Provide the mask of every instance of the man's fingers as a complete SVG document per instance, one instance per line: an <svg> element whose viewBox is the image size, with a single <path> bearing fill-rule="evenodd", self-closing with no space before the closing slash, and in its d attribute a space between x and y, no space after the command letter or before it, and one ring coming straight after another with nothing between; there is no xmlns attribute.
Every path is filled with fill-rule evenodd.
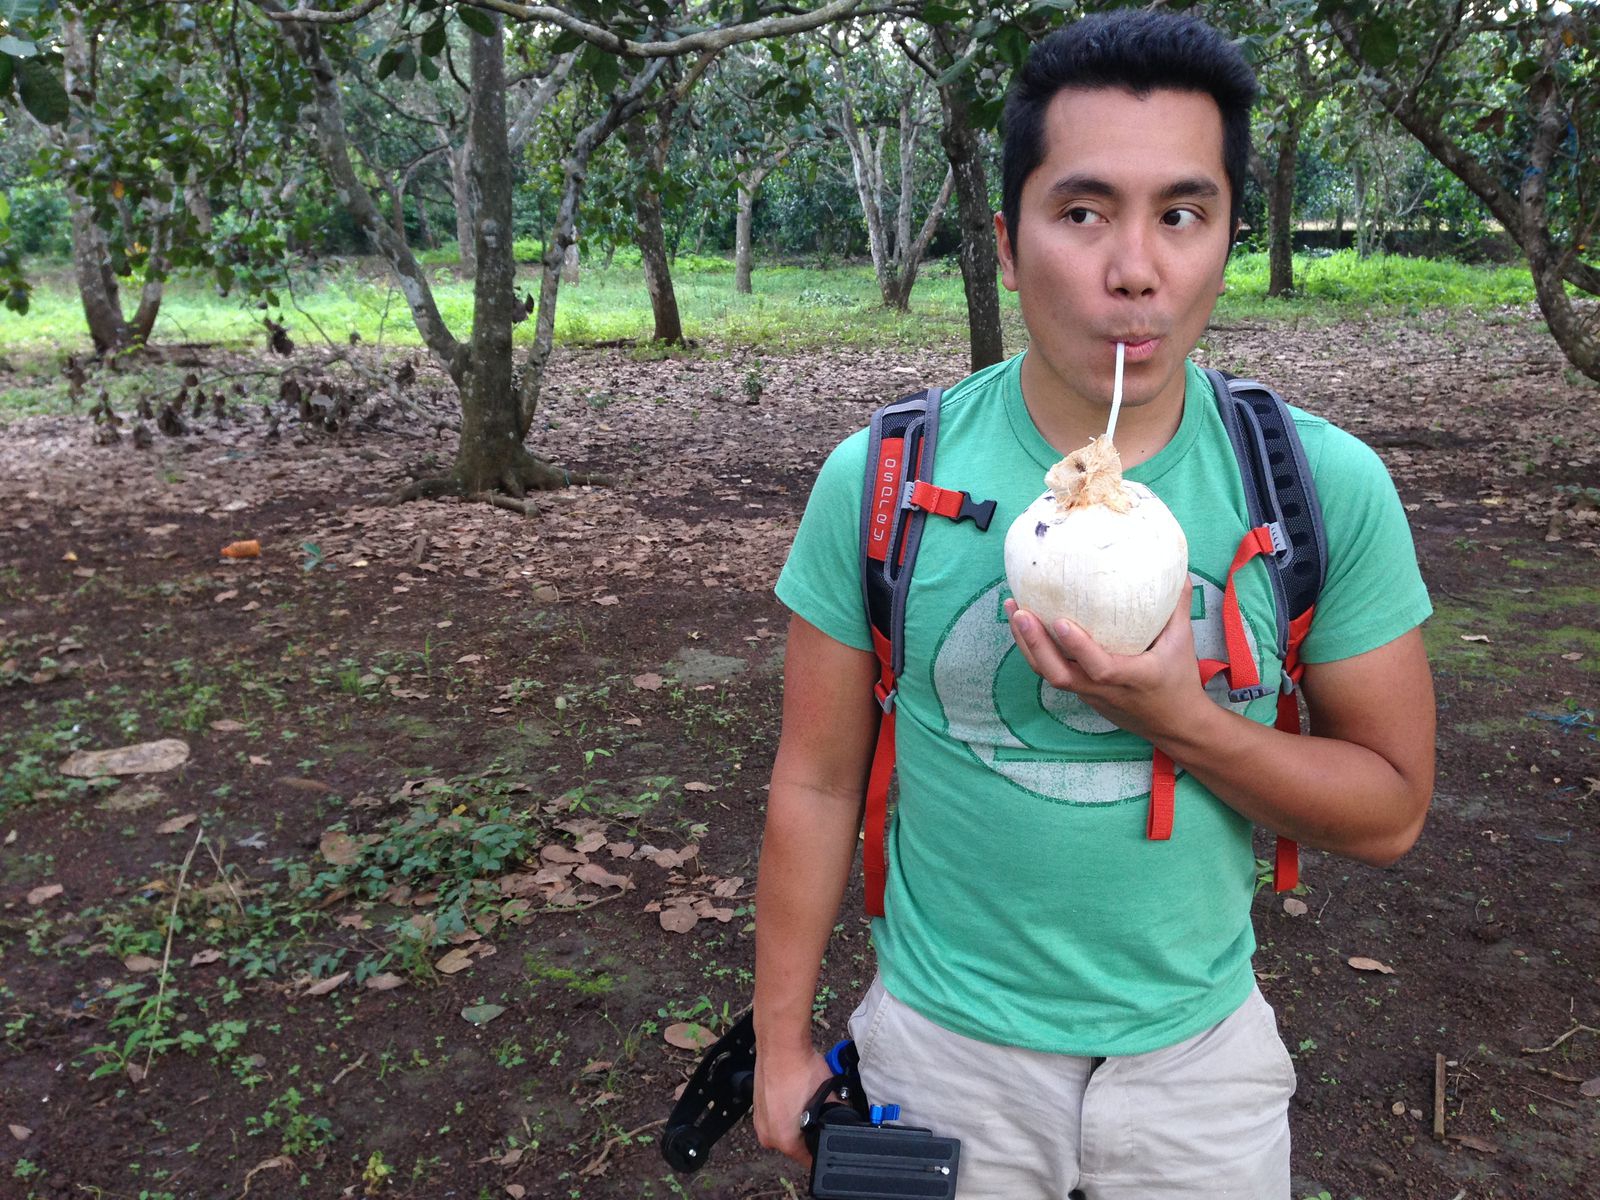
<svg viewBox="0 0 1600 1200"><path fill-rule="evenodd" d="M1072 690L1074 682L1072 667L1059 645L1036 615L1016 606L1014 601L1007 601L1007 608L1014 639L1028 664L1046 682L1060 690Z"/></svg>

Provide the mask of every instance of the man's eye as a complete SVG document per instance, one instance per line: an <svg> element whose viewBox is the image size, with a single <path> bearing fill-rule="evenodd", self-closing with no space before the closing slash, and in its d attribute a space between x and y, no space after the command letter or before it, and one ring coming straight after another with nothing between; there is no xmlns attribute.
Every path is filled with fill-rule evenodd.
<svg viewBox="0 0 1600 1200"><path fill-rule="evenodd" d="M1065 219L1070 223L1081 225L1089 224L1099 220L1099 215L1089 208L1077 207L1066 210Z"/></svg>
<svg viewBox="0 0 1600 1200"><path fill-rule="evenodd" d="M1199 214L1189 210L1173 210L1163 215L1162 221L1171 228L1187 228L1200 220Z"/></svg>

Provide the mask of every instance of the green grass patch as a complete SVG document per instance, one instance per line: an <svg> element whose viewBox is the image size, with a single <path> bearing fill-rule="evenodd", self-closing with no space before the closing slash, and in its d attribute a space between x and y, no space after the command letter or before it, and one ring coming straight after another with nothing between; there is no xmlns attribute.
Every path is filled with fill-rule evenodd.
<svg viewBox="0 0 1600 1200"><path fill-rule="evenodd" d="M731 259L681 254L674 268L674 285L687 338L714 348L747 345L782 354L845 347L958 348L967 343L966 304L957 263L949 258L925 264L908 314L883 308L871 267L860 265L826 269L782 264L757 265L752 296L734 292ZM1296 259L1297 292L1292 297L1267 300L1267 257L1260 252L1232 257L1216 320L1336 320L1383 310L1413 313L1435 308L1479 312L1533 301L1532 283L1526 268L1486 268L1445 261L1345 252ZM298 345L347 345L352 332L369 345L419 347L420 336L391 274L377 259L327 261L300 269L276 307L264 310L238 296L222 298L206 277L184 275L170 281L153 337L158 344L195 342L237 347L264 346L263 317L285 324ZM91 348L71 271L61 262L35 262L30 269L36 284L33 305L26 317L0 311L0 342L15 369L0 392L0 419L70 410L59 366L67 353L88 354ZM580 283L562 287L555 319L558 346L632 341L647 349L654 322L636 251L624 247L609 266L586 263ZM468 337L473 308L472 282L459 278L453 248L426 253L437 308L459 338ZM102 372L91 388L105 387L119 412L130 407L134 396L175 392L185 371L145 366L120 374ZM1026 340L1015 295L1001 290L1001 314L1007 347L1020 348ZM537 290L539 244L519 242L518 292ZM536 334L533 320L517 325L513 342L525 349ZM254 379L245 379L247 403L256 400Z"/></svg>

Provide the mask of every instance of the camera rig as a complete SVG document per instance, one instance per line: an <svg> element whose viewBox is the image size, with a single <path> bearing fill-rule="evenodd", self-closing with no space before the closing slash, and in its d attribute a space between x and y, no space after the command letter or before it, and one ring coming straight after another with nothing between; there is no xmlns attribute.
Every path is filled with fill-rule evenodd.
<svg viewBox="0 0 1600 1200"><path fill-rule="evenodd" d="M809 1193L817 1200L954 1200L959 1162L959 1140L935 1135L930 1130L898 1125L899 1106L869 1103L860 1080L859 1057L853 1042L846 1040L833 1047L825 1058L833 1075L818 1088L800 1118L803 1135L813 1157ZM705 1053L668 1118L661 1144L664 1159L677 1171L691 1173L705 1166L713 1146L749 1112L753 1103L756 1051L753 1016L748 1012Z"/></svg>

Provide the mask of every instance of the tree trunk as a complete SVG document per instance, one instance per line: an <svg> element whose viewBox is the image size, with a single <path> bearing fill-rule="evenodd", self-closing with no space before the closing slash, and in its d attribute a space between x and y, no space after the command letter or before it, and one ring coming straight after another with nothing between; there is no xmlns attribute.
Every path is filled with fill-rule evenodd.
<svg viewBox="0 0 1600 1200"><path fill-rule="evenodd" d="M420 183L414 180L411 189L417 215L419 245L425 249L433 249L436 245L436 238L427 214L426 200Z"/></svg>
<svg viewBox="0 0 1600 1200"><path fill-rule="evenodd" d="M1290 104L1285 114L1286 123L1278 133L1276 166L1269 192L1269 262L1270 276L1267 296L1274 297L1286 295L1293 290L1293 215L1295 174L1302 119L1300 106Z"/></svg>
<svg viewBox="0 0 1600 1200"><path fill-rule="evenodd" d="M926 250L946 210L954 185L954 174L952 168L948 168L939 194L916 238L905 247L903 260L899 267L894 294L891 299L892 306L897 310L903 312L909 311L909 300Z"/></svg>
<svg viewBox="0 0 1600 1200"><path fill-rule="evenodd" d="M769 170L764 166L739 171L738 178L738 198L735 235L735 289L737 294L752 294L752 247L753 209L756 195Z"/></svg>
<svg viewBox="0 0 1600 1200"><path fill-rule="evenodd" d="M940 88L944 122L940 137L954 176L960 235L960 260L969 321L970 367L973 372L1001 361L1004 357L997 282L998 261L986 175L983 164L979 134L971 122L969 105L954 83Z"/></svg>
<svg viewBox="0 0 1600 1200"><path fill-rule="evenodd" d="M641 181L635 193L635 241L640 251L647 290L650 297L654 319L653 341L671 345L681 344L684 338L665 245L660 195L648 181ZM641 118L629 123L623 134L636 162L654 164L657 158Z"/></svg>
<svg viewBox="0 0 1600 1200"><path fill-rule="evenodd" d="M471 163L475 156L470 133L465 143L460 148L449 151L451 187L454 200L459 258L458 275L465 279L475 278L477 268L475 241L474 197L472 192Z"/></svg>
<svg viewBox="0 0 1600 1200"><path fill-rule="evenodd" d="M863 132L858 125L850 98L846 96L841 104L841 130L850 153L857 196L867 229L870 254L884 307L894 307L898 286L883 218L881 198L881 158L884 139L881 135L875 148L870 130Z"/></svg>
<svg viewBox="0 0 1600 1200"><path fill-rule="evenodd" d="M122 312L119 285L111 266L108 243L89 202L68 180L66 189L69 206L74 270L90 336L98 356L125 349L133 337ZM97 156L92 134L85 131L80 110L93 102L89 44L81 12L69 6L63 10L64 84L73 105L65 135L67 146L79 162L92 162Z"/></svg>
<svg viewBox="0 0 1600 1200"><path fill-rule="evenodd" d="M1363 259L1371 254L1371 224L1368 212L1367 177L1364 163L1358 156L1353 165L1355 200L1355 211L1354 216L1356 249L1359 257Z"/></svg>
<svg viewBox="0 0 1600 1200"><path fill-rule="evenodd" d="M533 480L530 473L537 464L522 446L517 397L513 384L512 332L516 308L512 220L513 169L506 132L503 18L495 14L493 35L469 34L474 101L468 142L474 149L469 166L473 214L473 257L476 264L473 326L467 366L461 388L462 424L458 451L452 474L467 494L503 490L519 497Z"/></svg>

